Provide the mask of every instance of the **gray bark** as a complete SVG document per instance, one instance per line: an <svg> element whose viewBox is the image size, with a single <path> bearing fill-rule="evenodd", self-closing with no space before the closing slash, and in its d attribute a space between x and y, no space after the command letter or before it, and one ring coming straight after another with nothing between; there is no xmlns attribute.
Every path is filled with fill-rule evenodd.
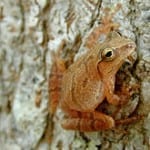
<svg viewBox="0 0 150 150"><path fill-rule="evenodd" d="M38 149L45 150L50 149L55 150L60 149L67 150L71 149L92 150L103 149L120 150L146 150L150 149L150 52L149 48L150 38L150 22L149 24L150 5L149 0L128 0L124 1L110 0L62 0L28 0L30 1L20 0L16 1L12 0L1 0L0 3L0 149L5 150ZM99 17L103 14L103 8L108 7L113 9L117 3L121 3L122 7L114 16L114 22L118 22L120 25L119 31L124 35L136 41L138 57L135 65L133 69L134 75L134 79L140 83L140 89L137 100L133 101L129 108L125 108L124 111L128 111L138 103L138 109L136 110L138 114L144 114L144 118L133 124L122 126L114 130L105 131L90 133L81 133L77 131L67 131L61 128L59 121L63 116L60 109L57 110L56 114L53 118L49 118L48 111L48 79L52 62L50 54L51 50L57 50L63 40L67 41L70 50L77 36L80 35L82 41L75 59L81 55L83 51L83 45L86 38L99 21ZM50 127L53 121L53 128Z"/></svg>

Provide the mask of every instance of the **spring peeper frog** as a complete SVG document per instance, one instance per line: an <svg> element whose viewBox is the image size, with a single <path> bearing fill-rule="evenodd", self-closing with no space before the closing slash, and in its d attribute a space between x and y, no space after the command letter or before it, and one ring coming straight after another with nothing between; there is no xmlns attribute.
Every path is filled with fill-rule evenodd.
<svg viewBox="0 0 150 150"><path fill-rule="evenodd" d="M109 36L101 43L97 42L93 48L91 49L67 69L63 76L62 81L62 88L60 96L60 101L59 103L61 108L67 116L62 122L62 127L66 129L74 130L87 131L95 131L109 129L115 127L115 120L110 116L101 112L97 111L96 109L103 101L105 98L111 105L120 105L122 102L119 96L114 93L115 81L115 76L117 72L127 57L131 55L131 54L135 49L135 43L131 40L127 38L123 37L119 34L114 31L107 35Z"/></svg>

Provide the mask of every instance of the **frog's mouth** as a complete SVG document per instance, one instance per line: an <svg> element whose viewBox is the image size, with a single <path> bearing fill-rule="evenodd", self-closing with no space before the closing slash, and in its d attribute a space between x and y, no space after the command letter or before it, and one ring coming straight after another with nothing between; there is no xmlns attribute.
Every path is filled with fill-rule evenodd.
<svg viewBox="0 0 150 150"><path fill-rule="evenodd" d="M136 51L133 51L130 56L127 57L124 63L125 64L129 64L133 66L133 65L137 58L137 54Z"/></svg>

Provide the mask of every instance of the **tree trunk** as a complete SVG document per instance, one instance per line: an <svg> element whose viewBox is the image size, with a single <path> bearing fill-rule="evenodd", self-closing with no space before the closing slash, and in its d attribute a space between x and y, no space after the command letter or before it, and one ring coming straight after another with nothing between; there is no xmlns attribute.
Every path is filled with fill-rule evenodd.
<svg viewBox="0 0 150 150"><path fill-rule="evenodd" d="M45 150L49 149L54 150L60 149L65 150L86 150L108 149L113 150L146 150L150 149L150 50L149 52L150 35L149 12L150 4L148 0L123 1L97 0L29 0L28 1L22 0L1 0L0 3L0 145L2 150L40 149ZM136 114L145 116L135 123L127 125L122 125L112 130L88 133L76 131L67 131L61 128L60 124L60 120L63 116L62 111L58 108L55 115L53 117L49 114L48 87L49 73L50 75L52 61L51 56L51 52L60 49L60 45L64 42L66 45L62 53L68 56L67 66L74 60L82 54L85 42L88 36L92 31L101 21L101 17L105 13L104 8L109 7L110 11L116 9L118 2L121 7L114 15L113 19L115 23L120 23L119 31L121 34L135 41L137 46L137 59L131 70L132 74L130 78L140 85L140 89L133 101L123 110L130 114L132 108L136 106Z"/></svg>

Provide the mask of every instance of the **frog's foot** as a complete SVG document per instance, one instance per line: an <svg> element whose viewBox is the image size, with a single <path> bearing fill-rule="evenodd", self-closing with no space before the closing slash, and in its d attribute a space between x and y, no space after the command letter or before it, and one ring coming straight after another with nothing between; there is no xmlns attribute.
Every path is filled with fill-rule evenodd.
<svg viewBox="0 0 150 150"><path fill-rule="evenodd" d="M84 112L80 112L75 118L70 118L64 119L62 123L62 127L69 130L76 130L88 132L97 131L105 130L113 128L115 125L115 123L112 117L109 116L99 112L86 112L88 113Z"/></svg>
<svg viewBox="0 0 150 150"><path fill-rule="evenodd" d="M116 95L116 94L112 96L108 101L109 103L115 106L119 106L121 108L120 106L122 106L126 104L127 104L128 100L129 102L129 97L126 97L128 96L121 94L123 95Z"/></svg>
<svg viewBox="0 0 150 150"><path fill-rule="evenodd" d="M111 104L117 106L121 104L121 101L119 96L115 94L111 95L111 96L107 98L107 101Z"/></svg>

